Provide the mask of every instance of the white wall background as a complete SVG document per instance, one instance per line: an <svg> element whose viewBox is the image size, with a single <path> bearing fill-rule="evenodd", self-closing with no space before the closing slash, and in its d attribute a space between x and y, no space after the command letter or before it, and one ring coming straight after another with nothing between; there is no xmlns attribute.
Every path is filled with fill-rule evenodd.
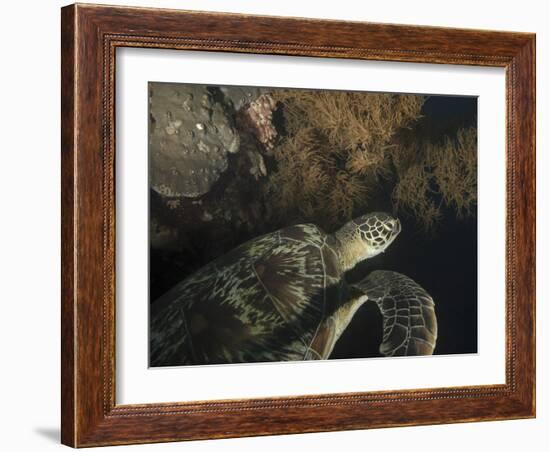
<svg viewBox="0 0 550 452"><path fill-rule="evenodd" d="M59 221L60 214L59 103L59 49L60 1L28 0L24 2L5 2L2 6L0 91L1 209L0 222L0 282L2 289L0 320L1 345L0 398L0 449L10 451L44 451L61 449L59 442L60 294ZM345 432L124 447L115 450L254 451L270 451L311 449L353 451L406 449L411 452L477 450L483 447L504 452L522 449L533 451L548 450L543 440L550 428L550 393L547 388L549 356L546 350L550 340L545 330L550 311L545 303L550 295L550 281L544 276L548 268L549 239L546 233L550 228L550 216L545 208L550 198L550 178L544 176L550 167L549 154L543 151L549 147L550 133L542 124L549 124L550 88L550 32L547 27L550 17L542 0L496 1L463 0L458 2L396 0L389 2L359 2L355 0L315 1L278 0L274 2L225 0L182 1L170 0L115 0L118 4L388 22L537 32L538 228L538 354L538 415L536 420L513 421Z"/></svg>

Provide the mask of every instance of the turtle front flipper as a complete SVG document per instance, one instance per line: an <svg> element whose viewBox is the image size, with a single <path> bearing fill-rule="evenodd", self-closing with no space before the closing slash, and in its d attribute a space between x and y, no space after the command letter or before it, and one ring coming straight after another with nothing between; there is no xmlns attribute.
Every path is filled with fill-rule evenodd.
<svg viewBox="0 0 550 452"><path fill-rule="evenodd" d="M353 286L366 294L368 299L376 302L383 316L383 340L380 346L380 352L386 356L432 355L436 345L437 335L437 321L433 299L424 289L409 277L393 271L375 271Z"/></svg>

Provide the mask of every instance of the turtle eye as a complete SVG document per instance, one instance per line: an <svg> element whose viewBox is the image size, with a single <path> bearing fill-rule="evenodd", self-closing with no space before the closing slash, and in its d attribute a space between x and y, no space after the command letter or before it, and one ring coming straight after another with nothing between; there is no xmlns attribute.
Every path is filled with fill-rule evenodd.
<svg viewBox="0 0 550 452"><path fill-rule="evenodd" d="M391 232L393 229L393 222L389 223L384 223L383 225L386 230Z"/></svg>

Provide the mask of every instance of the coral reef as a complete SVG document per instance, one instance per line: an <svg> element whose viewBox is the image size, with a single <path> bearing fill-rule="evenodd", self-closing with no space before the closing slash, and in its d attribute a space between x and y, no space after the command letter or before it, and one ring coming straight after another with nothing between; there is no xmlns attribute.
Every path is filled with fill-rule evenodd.
<svg viewBox="0 0 550 452"><path fill-rule="evenodd" d="M271 176L266 196L273 198L274 214L279 216L293 212L296 219L309 222L314 218L323 217L321 223L324 227L331 228L350 219L352 215L367 208L370 195L376 190L380 176L388 176L392 172L391 153L396 144L393 139L401 128L409 127L421 117L420 111L425 100L424 96L322 91L292 90L275 90L271 96L281 105L287 137L274 147L272 153L277 166Z"/></svg>
<svg viewBox="0 0 550 452"><path fill-rule="evenodd" d="M149 142L150 150L150 185L156 192L166 197L198 197L208 192L228 166L227 154L239 152L239 136L226 106L221 102L215 101L212 94L205 86L200 85L149 83L150 121Z"/></svg>
<svg viewBox="0 0 550 452"><path fill-rule="evenodd" d="M267 175L267 171L264 159L260 153L255 151L251 149L247 149L247 155L250 162L250 166L249 173L257 180L262 177Z"/></svg>
<svg viewBox="0 0 550 452"><path fill-rule="evenodd" d="M459 129L454 137L446 136L437 142L417 138L394 150L393 159L397 174L397 180L392 195L396 210L404 210L415 216L426 229L431 229L442 215L442 207L445 206L454 210L459 218L472 215L477 205L477 129L472 127Z"/></svg>
<svg viewBox="0 0 550 452"><path fill-rule="evenodd" d="M250 165L249 172L256 180L268 174L262 154L273 147L277 135L277 131L273 123L272 114L277 105L265 88L251 87L221 87L220 90L224 97L224 100L234 108L237 128L241 136L241 148L248 158Z"/></svg>
<svg viewBox="0 0 550 452"><path fill-rule="evenodd" d="M363 211L384 208L411 215L427 230L432 229L441 216L443 207L454 210L458 218L472 215L477 204L477 137L475 128L460 128L455 134L434 138L433 130L425 130L422 125L422 108L427 97L414 95L294 90L275 90L271 95L282 109L287 136L278 143L269 154L276 160L266 190L266 197L273 205L273 214L277 217L291 214L297 221L315 221L330 229Z"/></svg>
<svg viewBox="0 0 550 452"><path fill-rule="evenodd" d="M250 103L244 114L245 119L244 119L252 130L255 137L264 147L268 151L272 149L275 143L277 136L277 131L273 123L273 112L276 108L276 104L272 96L268 94L263 94Z"/></svg>
<svg viewBox="0 0 550 452"><path fill-rule="evenodd" d="M158 263L151 275L156 297L177 282L181 277L249 239L295 223L313 222L329 232L366 211L393 211L411 225L419 224L427 230L434 228L440 219L454 211L460 219L476 213L476 130L469 128L476 116L468 112L466 124L451 108L444 119L433 120L437 115L424 96L349 92L150 83L150 151L151 260Z"/></svg>
<svg viewBox="0 0 550 452"><path fill-rule="evenodd" d="M245 120L248 110L261 94L260 88L221 87L202 85L185 85L173 83L150 83L150 150L151 217L156 220L151 232L151 250L158 256L166 256L166 250L184 250L194 254L195 243L212 243L212 255L206 248L201 251L206 263L219 248L230 249L244 236L262 229L264 225L263 205L259 201L261 191L257 187L266 181L267 169L263 154L265 149L257 137L254 124ZM189 260L176 251L169 259L178 260L178 269L186 268ZM165 274L153 275L155 280L168 280Z"/></svg>

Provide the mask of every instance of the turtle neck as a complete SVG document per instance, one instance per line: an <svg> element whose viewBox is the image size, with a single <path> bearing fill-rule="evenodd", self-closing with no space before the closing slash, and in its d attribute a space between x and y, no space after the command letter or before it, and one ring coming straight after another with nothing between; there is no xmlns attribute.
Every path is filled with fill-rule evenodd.
<svg viewBox="0 0 550 452"><path fill-rule="evenodd" d="M367 243L361 239L360 234L357 233L357 226L353 224L346 224L334 234L337 240L337 252L338 258L342 271L345 272L353 268L356 264L365 259L369 256L369 252Z"/></svg>

